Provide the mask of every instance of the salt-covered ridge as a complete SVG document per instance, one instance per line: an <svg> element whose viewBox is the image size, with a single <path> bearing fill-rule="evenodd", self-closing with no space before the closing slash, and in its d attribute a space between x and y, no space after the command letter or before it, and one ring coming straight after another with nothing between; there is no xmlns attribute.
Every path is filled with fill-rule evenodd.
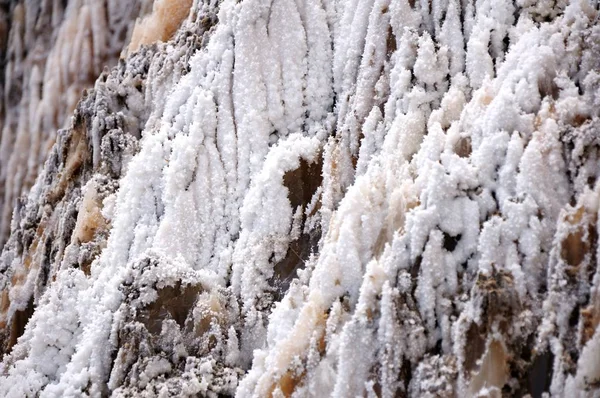
<svg viewBox="0 0 600 398"><path fill-rule="evenodd" d="M137 24L127 60L102 75L78 105L70 128L61 132L30 195L16 211L11 234L0 259L0 318L5 354L0 365L0 390L4 395L77 396L188 396L221 394L243 396L510 396L548 392L554 396L595 396L600 381L599 276L597 264L598 162L597 148L599 60L598 3L594 1L360 1L294 0L196 1L172 40L146 33L147 26L181 20L180 13L158 0L153 13Z"/></svg>

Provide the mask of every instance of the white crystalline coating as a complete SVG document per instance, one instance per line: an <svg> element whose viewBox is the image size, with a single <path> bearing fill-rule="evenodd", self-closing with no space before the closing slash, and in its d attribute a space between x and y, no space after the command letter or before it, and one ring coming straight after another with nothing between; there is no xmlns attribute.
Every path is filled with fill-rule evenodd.
<svg viewBox="0 0 600 398"><path fill-rule="evenodd" d="M118 83L97 82L96 91L114 89L115 105L96 100L94 121L64 133L47 165L13 224L13 234L0 260L0 326L24 329L22 335L3 333L11 340L0 366L0 396L243 396L487 396L548 391L554 396L595 396L600 378L600 277L597 238L600 164L597 140L600 38L598 2L592 1L320 0L181 1L188 17L173 40L131 53L125 64L149 57L142 72ZM93 16L103 10L99 5L70 2L66 15L78 15L70 30L90 29L95 40L79 41L61 72L96 69L94 55L113 47L99 35L112 23ZM64 195L74 194L70 219L42 218L55 202L39 199ZM45 75L34 65L28 81L30 93L51 87L59 77ZM38 235L56 222L70 239L56 250ZM157 0L148 27L173 22L156 19L167 3ZM32 94L22 109L48 106L47 100ZM15 5L15 26L28 22ZM21 148L30 139L20 134L14 148ZM26 325L18 326L30 307L34 311ZM118 123L108 129L109 119L119 112ZM540 380L528 385L529 375L541 373ZM13 37L14 53L24 44ZM106 153L119 157L112 167ZM10 151L4 138L0 153Z"/></svg>
<svg viewBox="0 0 600 398"><path fill-rule="evenodd" d="M74 351L75 344L81 332L77 325L79 315L77 307L77 297L79 292L86 287L87 283L86 279L82 272L75 270L69 270L59 275L57 281L61 286L45 295L39 306L44 310L37 311L35 316L30 320L30 325L27 332L22 336L23 344L10 355L14 358L10 366L3 362L0 368L13 382L8 384L3 384L3 395L8 396L22 396L29 395L44 388L52 390L53 386L64 372Z"/></svg>

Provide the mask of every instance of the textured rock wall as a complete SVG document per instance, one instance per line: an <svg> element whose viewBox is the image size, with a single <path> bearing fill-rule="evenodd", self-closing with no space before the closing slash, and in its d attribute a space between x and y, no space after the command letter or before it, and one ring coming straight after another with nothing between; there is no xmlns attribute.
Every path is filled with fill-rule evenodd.
<svg viewBox="0 0 600 398"><path fill-rule="evenodd" d="M2 93L0 104L0 245L4 244L8 236L13 209L17 198L28 191L33 184L55 140L57 129L68 127L72 114L84 88L91 87L104 67L115 64L124 45L129 38L136 18L147 1L143 0L121 1L112 0L88 1L29 0L11 1L5 0L0 3L0 86Z"/></svg>
<svg viewBox="0 0 600 398"><path fill-rule="evenodd" d="M34 186L16 205L10 235L0 258L0 393L9 396L382 396L595 396L600 395L600 272L598 266L599 159L598 155L600 36L598 1L321 0L159 1L139 6L125 24L132 40L120 44L127 58L103 72L78 103L66 129L60 129Z"/></svg>

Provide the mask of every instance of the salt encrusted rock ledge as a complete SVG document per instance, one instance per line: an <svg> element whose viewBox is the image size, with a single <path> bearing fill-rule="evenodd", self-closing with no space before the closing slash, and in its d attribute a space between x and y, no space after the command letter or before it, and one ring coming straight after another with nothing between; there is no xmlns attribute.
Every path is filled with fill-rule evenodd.
<svg viewBox="0 0 600 398"><path fill-rule="evenodd" d="M0 41L4 95L0 149L1 241L8 237L0 258L0 396L307 396L452 397L473 396L600 397L600 273L598 265L600 58L599 5L597 1L395 0L190 0L143 2L82 1L0 2ZM99 75L77 104L80 90ZM27 191L14 208L10 202Z"/></svg>

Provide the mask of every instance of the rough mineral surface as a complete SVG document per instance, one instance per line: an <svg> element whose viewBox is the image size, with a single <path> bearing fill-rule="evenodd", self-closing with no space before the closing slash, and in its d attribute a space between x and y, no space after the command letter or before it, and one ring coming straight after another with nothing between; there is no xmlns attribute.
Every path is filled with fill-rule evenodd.
<svg viewBox="0 0 600 398"><path fill-rule="evenodd" d="M598 240L600 191L600 5L598 0L115 0L0 0L0 244L5 243L0 258L0 397L193 397L197 396L282 397L600 397L600 257Z"/></svg>

